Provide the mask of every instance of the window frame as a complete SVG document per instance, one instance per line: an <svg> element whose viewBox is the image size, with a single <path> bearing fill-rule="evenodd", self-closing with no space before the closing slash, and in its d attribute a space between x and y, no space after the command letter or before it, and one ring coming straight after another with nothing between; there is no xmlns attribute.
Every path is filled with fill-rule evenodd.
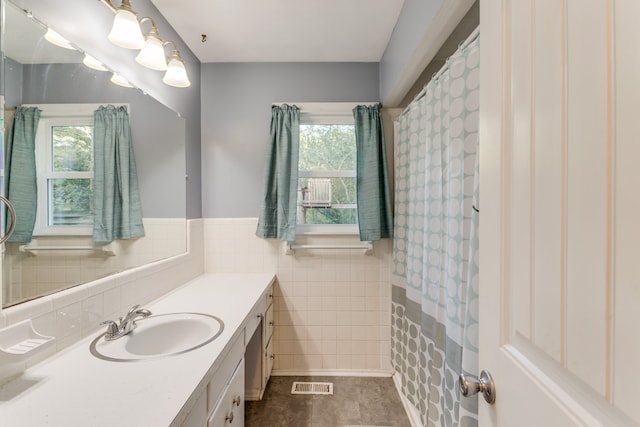
<svg viewBox="0 0 640 427"><path fill-rule="evenodd" d="M352 111L356 106L364 103L289 103L300 107L300 125L355 125ZM296 235L359 235L359 227L357 223L355 224L296 224ZM301 171L298 165L298 179L308 177L314 178L357 177L356 170L350 171Z"/></svg>
<svg viewBox="0 0 640 427"><path fill-rule="evenodd" d="M81 225L49 225L49 203L50 179L63 178L94 179L94 171L86 172L53 172L52 167L53 151L51 137L51 126L94 126L94 111L104 104L30 104L24 106L40 108L41 112L36 133L35 149L36 155L37 199L36 219L33 232L33 237L50 236L91 236L93 232L93 226ZM129 111L128 104L116 104L126 106Z"/></svg>

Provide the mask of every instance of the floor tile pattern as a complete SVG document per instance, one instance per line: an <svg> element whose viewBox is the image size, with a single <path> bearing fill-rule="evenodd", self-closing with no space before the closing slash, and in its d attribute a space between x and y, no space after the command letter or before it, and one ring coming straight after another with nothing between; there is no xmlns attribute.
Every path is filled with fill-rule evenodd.
<svg viewBox="0 0 640 427"><path fill-rule="evenodd" d="M245 413L245 427L353 427L367 426L411 427L392 379L376 377L271 377L262 401L246 402ZM315 382L334 382L334 395L290 395L291 387L294 381Z"/></svg>

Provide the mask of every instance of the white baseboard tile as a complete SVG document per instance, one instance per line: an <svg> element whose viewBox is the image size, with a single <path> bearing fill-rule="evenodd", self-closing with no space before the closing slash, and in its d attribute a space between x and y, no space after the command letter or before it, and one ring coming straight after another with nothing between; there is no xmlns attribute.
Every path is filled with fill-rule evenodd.
<svg viewBox="0 0 640 427"><path fill-rule="evenodd" d="M394 375L394 371L390 370L355 370L351 369L341 370L325 370L321 369L299 370L276 370L274 369L271 374L273 376L342 376L365 377L391 377Z"/></svg>

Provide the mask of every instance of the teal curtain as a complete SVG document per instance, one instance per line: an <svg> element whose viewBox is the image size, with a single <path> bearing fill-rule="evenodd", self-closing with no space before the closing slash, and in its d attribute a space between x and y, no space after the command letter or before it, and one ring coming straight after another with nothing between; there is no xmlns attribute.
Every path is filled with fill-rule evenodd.
<svg viewBox="0 0 640 427"><path fill-rule="evenodd" d="M25 243L31 241L36 217L37 201L37 192L35 146L36 132L41 112L37 107L17 107L7 142L5 166L5 194L15 208L16 214L16 227L8 241ZM6 215L6 230L11 226L11 217Z"/></svg>
<svg viewBox="0 0 640 427"><path fill-rule="evenodd" d="M144 236L144 229L142 219L142 211L138 185L136 166L130 131L129 118L126 107L102 106L94 112L94 215L93 240L97 242L110 242L114 240L135 238Z"/></svg>
<svg viewBox="0 0 640 427"><path fill-rule="evenodd" d="M298 106L285 105L279 106L272 106L272 114L270 130L270 148L267 159L266 176L264 182L264 195L256 235L262 238L274 238L285 241L294 241L296 232L299 143L299 127L300 115Z"/></svg>
<svg viewBox="0 0 640 427"><path fill-rule="evenodd" d="M380 114L381 104L369 106L360 105L353 108L357 153L357 206L360 241L371 241L392 237L392 215L387 172L387 162L383 127Z"/></svg>
<svg viewBox="0 0 640 427"><path fill-rule="evenodd" d="M426 427L477 427L478 396L462 398L456 379L460 373L477 376L479 341L478 293L479 267L479 178L478 174L479 82L480 52L479 39L475 39L451 56L440 76L427 84L423 95L414 101L398 119L398 135L395 148L395 223L392 267L391 362L402 383L402 392L420 413L422 425Z"/></svg>

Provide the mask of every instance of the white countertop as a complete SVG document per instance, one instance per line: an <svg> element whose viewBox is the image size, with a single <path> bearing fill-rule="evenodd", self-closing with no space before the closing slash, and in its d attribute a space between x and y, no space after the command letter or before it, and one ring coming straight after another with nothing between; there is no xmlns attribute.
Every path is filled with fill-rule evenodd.
<svg viewBox="0 0 640 427"><path fill-rule="evenodd" d="M269 274L206 274L198 277L145 307L155 314L178 312L200 312L215 315L224 321L224 331L214 341L200 348L184 354L155 360L131 362L110 362L99 359L90 354L89 345L98 333L81 341L28 370L22 376L0 388L0 425L10 427L58 426L62 427L115 426L168 426L179 414L195 390L202 387L201 382L211 367L220 363L228 350L231 340L242 328L246 318L275 277Z"/></svg>

